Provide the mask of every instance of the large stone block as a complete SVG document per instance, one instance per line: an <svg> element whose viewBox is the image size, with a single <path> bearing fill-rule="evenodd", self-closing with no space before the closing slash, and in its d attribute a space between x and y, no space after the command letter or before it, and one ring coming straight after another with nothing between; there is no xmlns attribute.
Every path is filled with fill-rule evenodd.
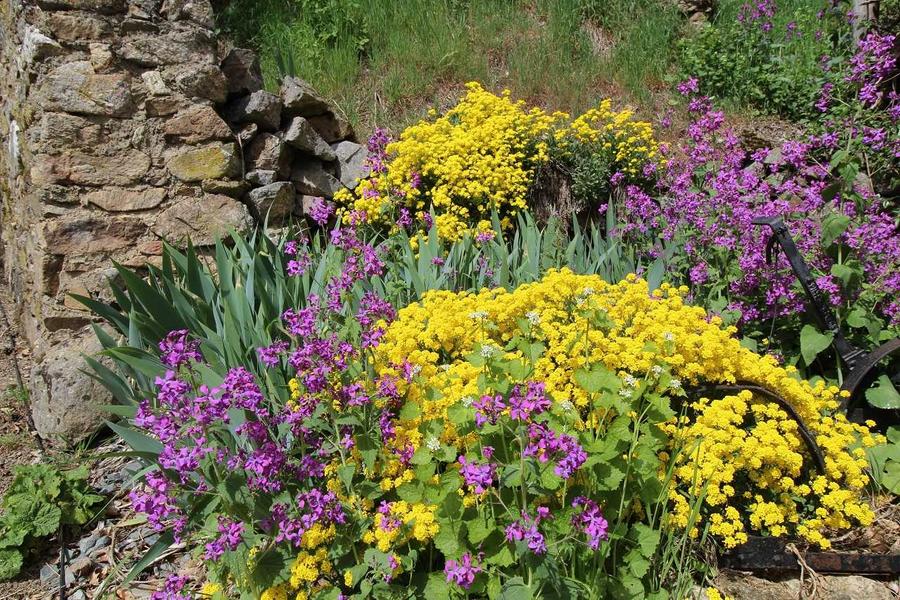
<svg viewBox="0 0 900 600"><path fill-rule="evenodd" d="M290 216L293 211L295 199L295 193L294 186L289 182L277 182L254 189L248 195L249 201L253 204L259 217L270 223L277 223Z"/></svg>
<svg viewBox="0 0 900 600"><path fill-rule="evenodd" d="M114 47L115 54L123 59L144 66L173 65L191 63L196 67L202 64L210 64L212 57L212 41L201 34L201 30L193 29L175 30L163 34L153 33L141 33L128 37Z"/></svg>
<svg viewBox="0 0 900 600"><path fill-rule="evenodd" d="M207 99L217 103L225 102L227 95L227 83L224 75L218 67L211 64L206 65L189 65L179 70L174 77L175 83L179 90L188 97L197 97Z"/></svg>
<svg viewBox="0 0 900 600"><path fill-rule="evenodd" d="M291 175L291 180L295 183L297 191L302 194L314 196L333 197L336 192L343 188L341 182L325 170L319 161L309 160L311 161L303 161L294 166Z"/></svg>
<svg viewBox="0 0 900 600"><path fill-rule="evenodd" d="M82 10L90 12L97 12L107 14L111 14L124 12L125 8L125 0L38 0L37 4L42 8L54 10L55 9L67 9Z"/></svg>
<svg viewBox="0 0 900 600"><path fill-rule="evenodd" d="M228 104L227 114L230 121L236 123L256 123L263 131L274 131L279 128L282 108L279 97L263 90L259 90L247 96L239 98Z"/></svg>
<svg viewBox="0 0 900 600"><path fill-rule="evenodd" d="M96 187L103 186L128 186L139 182L147 173L150 167L150 158L142 152L130 148L111 156L95 156L76 151L70 151L56 156L42 155L35 156L31 172L32 183L38 186L50 184L72 184Z"/></svg>
<svg viewBox="0 0 900 600"><path fill-rule="evenodd" d="M63 150L74 147L84 149L101 144L105 136L101 125L83 117L59 112L44 112L40 124L40 138L41 146L45 149L52 149Z"/></svg>
<svg viewBox="0 0 900 600"><path fill-rule="evenodd" d="M166 199L167 189L150 187L143 189L106 188L89 192L83 196L85 201L109 212L122 212L147 210L157 207Z"/></svg>
<svg viewBox="0 0 900 600"><path fill-rule="evenodd" d="M147 225L137 217L89 215L84 214L77 217L60 219L43 224L45 249L52 255L87 254L112 251L132 246L136 240L147 232Z"/></svg>
<svg viewBox="0 0 900 600"><path fill-rule="evenodd" d="M330 105L309 83L297 77L287 77L281 82L280 93L285 113L289 116L311 116L324 114L330 110Z"/></svg>
<svg viewBox="0 0 900 600"><path fill-rule="evenodd" d="M76 335L65 339L60 343L50 348L32 368L30 382L30 402L33 421L38 434L46 440L69 445L75 444L96 432L108 415L103 407L114 402L112 395L103 385L82 371L89 369L84 360L84 356L95 355L103 349L92 330L86 328Z"/></svg>
<svg viewBox="0 0 900 600"><path fill-rule="evenodd" d="M365 148L358 144L347 141L342 141L332 146L337 157L337 174L342 184L350 189L355 189L360 180L368 176L370 172L370 168L366 162L367 154Z"/></svg>
<svg viewBox="0 0 900 600"><path fill-rule="evenodd" d="M294 117L284 135L285 142L298 149L304 152L318 157L326 161L334 161L337 157L335 152L304 117Z"/></svg>
<svg viewBox="0 0 900 600"><path fill-rule="evenodd" d="M120 117L129 115L134 109L131 96L129 76L124 73L96 74L89 60L63 64L51 70L44 78L35 96L38 103L44 110L66 112L78 114L99 115Z"/></svg>
<svg viewBox="0 0 900 600"><path fill-rule="evenodd" d="M248 171L259 170L268 170L275 171L278 176L285 176L289 174L289 156L284 143L281 138L273 134L263 133L256 136L244 152Z"/></svg>
<svg viewBox="0 0 900 600"><path fill-rule="evenodd" d="M351 124L349 121L340 115L332 112L328 112L324 114L311 116L306 118L313 127L327 142L332 143L344 140L356 141L356 136Z"/></svg>
<svg viewBox="0 0 900 600"><path fill-rule="evenodd" d="M217 144L186 151L172 158L167 165L170 172L178 179L189 182L198 182L208 179L220 179L229 178L236 173L238 163L234 144Z"/></svg>
<svg viewBox="0 0 900 600"><path fill-rule="evenodd" d="M207 194L201 198L187 198L179 201L159 215L152 229L157 236L176 244L184 244L189 238L193 244L200 246L209 246L232 230L246 230L252 223L247 207L243 204L229 197L222 195Z"/></svg>
<svg viewBox="0 0 900 600"><path fill-rule="evenodd" d="M240 48L233 48L221 63L221 68L226 78L228 93L232 95L246 95L263 89L263 81L258 56L253 50Z"/></svg>
<svg viewBox="0 0 900 600"><path fill-rule="evenodd" d="M65 42L85 41L107 39L113 30L110 23L102 18L87 13L77 12L52 12L47 14L47 23L50 31L56 39Z"/></svg>
<svg viewBox="0 0 900 600"><path fill-rule="evenodd" d="M228 126L211 106L197 106L181 112L166 122L163 128L164 135L170 141L174 140L192 144L217 140L226 141L233 138L233 134Z"/></svg>

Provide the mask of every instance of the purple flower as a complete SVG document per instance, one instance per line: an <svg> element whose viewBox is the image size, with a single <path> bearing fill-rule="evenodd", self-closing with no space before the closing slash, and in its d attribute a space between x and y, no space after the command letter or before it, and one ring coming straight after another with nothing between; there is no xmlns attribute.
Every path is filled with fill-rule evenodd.
<svg viewBox="0 0 900 600"><path fill-rule="evenodd" d="M475 559L470 553L466 552L461 557L459 561L449 559L445 562L445 566L444 570L447 582L456 584L463 588L468 590L474 582L476 575L482 571L481 567L475 563Z"/></svg>
<svg viewBox="0 0 900 600"><path fill-rule="evenodd" d="M281 357L290 345L285 341L278 341L269 346L257 348L256 352L260 361L269 367L273 367L279 363Z"/></svg>
<svg viewBox="0 0 900 600"><path fill-rule="evenodd" d="M465 484L473 488L476 494L482 494L493 485L493 481L496 469L496 465L492 464L480 464L473 462L468 462L464 456L460 455L458 459L460 465L460 472L465 482Z"/></svg>
<svg viewBox="0 0 900 600"><path fill-rule="evenodd" d="M151 600L191 600L191 593L184 591L190 580L187 576L180 576L176 574L170 574L166 580L162 589L151 593Z"/></svg>
<svg viewBox="0 0 900 600"><path fill-rule="evenodd" d="M242 540L245 527L244 523L231 520L225 517L220 516L218 520L218 537L211 542L205 545L205 553L204 558L207 560L216 561L227 551L233 551L237 549Z"/></svg>
<svg viewBox="0 0 900 600"><path fill-rule="evenodd" d="M508 525L505 531L506 540L512 542L523 541L534 554L539 555L546 553L547 548L544 536L539 529L539 525L542 520L550 520L548 507L538 507L533 518L522 510L521 518Z"/></svg>
<svg viewBox="0 0 900 600"><path fill-rule="evenodd" d="M593 501L580 495L573 500L572 505L574 507L582 506L583 508L580 514L574 515L572 519L573 526L583 532L588 538L588 544L591 549L597 550L601 541L608 539L608 522L603 516L599 506Z"/></svg>
<svg viewBox="0 0 900 600"><path fill-rule="evenodd" d="M475 410L475 419L476 425L480 428L486 423L496 424L498 418L502 412L506 407L502 395L484 395L479 399L474 401L472 405Z"/></svg>
<svg viewBox="0 0 900 600"><path fill-rule="evenodd" d="M163 364L174 369L182 365L188 364L192 361L198 362L202 362L202 356L199 352L199 341L192 341L188 340L189 331L187 329L170 331L165 338L159 344L159 348Z"/></svg>
<svg viewBox="0 0 900 600"><path fill-rule="evenodd" d="M587 459L587 454L574 437L562 433L557 434L542 423L531 423L528 427L528 443L525 447L522 454L527 457L536 457L542 464L552 460L557 462L553 473L564 479L568 479Z"/></svg>
<svg viewBox="0 0 900 600"><path fill-rule="evenodd" d="M319 197L314 199L309 214L312 220L321 226L325 225L334 212L334 208L331 204L326 202L323 198Z"/></svg>
<svg viewBox="0 0 900 600"><path fill-rule="evenodd" d="M510 411L510 416L513 420L530 421L532 416L539 414L550 408L551 403L545 392L545 384L542 382L533 382L528 382L524 394L521 385L517 384L513 389L508 400Z"/></svg>

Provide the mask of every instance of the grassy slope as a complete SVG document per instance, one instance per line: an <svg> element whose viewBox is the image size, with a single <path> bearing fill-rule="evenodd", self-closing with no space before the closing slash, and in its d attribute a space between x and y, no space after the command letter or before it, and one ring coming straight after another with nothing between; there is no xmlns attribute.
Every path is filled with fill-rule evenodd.
<svg viewBox="0 0 900 600"><path fill-rule="evenodd" d="M493 89L509 88L515 97L552 109L580 112L608 95L624 103L654 105L654 95L668 87L663 79L670 70L672 45L683 23L679 12L664 0L232 0L222 22L239 43L249 43L260 49L267 84L274 86L279 76L279 61L335 100L365 135L377 124L396 131L420 117L429 105L442 107L454 101L464 82L477 79Z"/></svg>

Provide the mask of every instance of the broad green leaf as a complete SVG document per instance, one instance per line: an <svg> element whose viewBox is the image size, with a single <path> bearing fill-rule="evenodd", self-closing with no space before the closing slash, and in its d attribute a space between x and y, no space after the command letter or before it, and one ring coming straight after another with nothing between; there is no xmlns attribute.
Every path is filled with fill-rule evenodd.
<svg viewBox="0 0 900 600"><path fill-rule="evenodd" d="M876 385L867 390L865 394L867 400L871 406L882 409L900 409L900 395L887 375L882 375L876 380Z"/></svg>
<svg viewBox="0 0 900 600"><path fill-rule="evenodd" d="M527 586L521 577L513 577L506 581L506 582L503 586L500 596L500 600L531 600L533 597L531 589Z"/></svg>
<svg viewBox="0 0 900 600"><path fill-rule="evenodd" d="M821 333L816 328L808 324L801 329L800 336L800 340L801 354L806 365L811 365L817 356L823 351L829 347L834 337L832 333Z"/></svg>
<svg viewBox="0 0 900 600"><path fill-rule="evenodd" d="M620 380L616 374L602 365L593 365L590 370L579 369L575 374L576 381L583 390L589 393L596 393L602 391L613 392L617 391L620 386Z"/></svg>
<svg viewBox="0 0 900 600"><path fill-rule="evenodd" d="M850 224L850 217L839 213L832 213L824 219L822 226L822 243L823 247L828 247L839 237L844 233Z"/></svg>

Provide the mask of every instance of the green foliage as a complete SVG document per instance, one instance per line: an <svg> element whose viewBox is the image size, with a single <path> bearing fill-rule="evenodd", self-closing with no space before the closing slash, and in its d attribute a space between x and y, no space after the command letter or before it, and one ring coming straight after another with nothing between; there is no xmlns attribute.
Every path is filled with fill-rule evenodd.
<svg viewBox="0 0 900 600"><path fill-rule="evenodd" d="M833 38L838 28L838 16L830 14L824 18L816 17L823 4L817 0L793 0L789 2L779 2L773 18L737 20L740 2L724 3L713 24L705 26L679 44L682 78L697 77L700 83L701 92L742 107L751 107L763 112L793 119L803 119L816 116L814 105L825 76L819 64L821 56L833 54ZM771 23L771 29L767 31L765 23Z"/></svg>
<svg viewBox="0 0 900 600"><path fill-rule="evenodd" d="M891 427L887 433L888 443L867 449L871 468L872 478L877 486L894 495L900 495L900 427Z"/></svg>
<svg viewBox="0 0 900 600"><path fill-rule="evenodd" d="M63 470L56 466L47 464L16 466L14 479L2 502L4 512L0 518L0 581L11 579L17 575L27 554L37 547L41 539L56 533L63 526L86 524L93 517L96 506L103 501L103 497L90 492L87 481L88 473L87 465L69 470Z"/></svg>

